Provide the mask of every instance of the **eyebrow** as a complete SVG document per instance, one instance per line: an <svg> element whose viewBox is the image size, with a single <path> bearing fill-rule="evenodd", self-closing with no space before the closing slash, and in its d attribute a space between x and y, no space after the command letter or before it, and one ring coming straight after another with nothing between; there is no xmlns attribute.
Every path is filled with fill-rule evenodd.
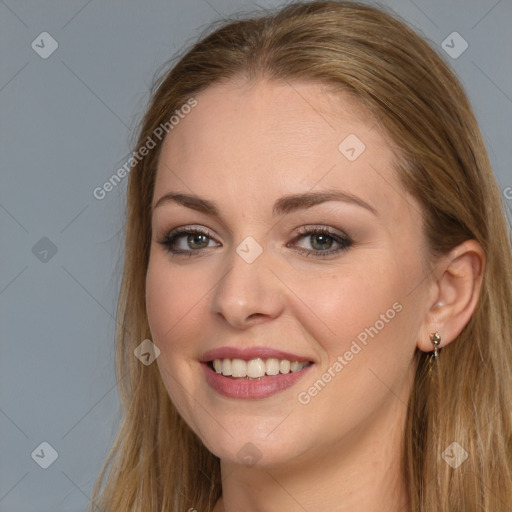
<svg viewBox="0 0 512 512"><path fill-rule="evenodd" d="M366 209L378 217L378 211L372 206L359 197L350 193L337 190L323 190L325 191L311 192L284 196L280 198L274 203L273 210L273 216L288 214L297 210L309 208L322 203L330 201L339 201L356 205ZM208 200L192 194L177 193L169 192L161 197L153 207L153 211L157 208L167 203L172 202L180 204L184 206L209 215L220 217L220 210L218 206L214 201Z"/></svg>

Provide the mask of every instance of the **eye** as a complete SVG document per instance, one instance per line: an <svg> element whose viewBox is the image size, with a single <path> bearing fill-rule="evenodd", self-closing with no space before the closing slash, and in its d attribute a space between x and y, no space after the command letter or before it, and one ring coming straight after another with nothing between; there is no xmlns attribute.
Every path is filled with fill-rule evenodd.
<svg viewBox="0 0 512 512"><path fill-rule="evenodd" d="M353 243L352 239L346 234L341 232L338 233L326 227L315 227L303 226L299 231L299 236L295 237L292 244L287 244L288 247L295 247L299 252L311 257L323 257L332 256L342 251L346 251ZM167 252L174 256L184 255L193 256L197 256L205 252L204 249L220 245L213 238L210 232L200 227L189 226L174 229L165 235L158 243L164 246ZM297 241L302 239L306 240L310 248L301 246L297 246Z"/></svg>
<svg viewBox="0 0 512 512"><path fill-rule="evenodd" d="M166 248L166 251L173 255L187 255L191 256L210 246L210 242L214 242L215 247L215 242L208 231L198 227L189 226L189 227L178 228L167 233L163 239L157 242Z"/></svg>
<svg viewBox="0 0 512 512"><path fill-rule="evenodd" d="M347 250L353 243L352 239L345 233L337 233L326 227L311 227L305 226L300 229L300 235L294 239L295 244L298 240L305 239L310 248L298 247L299 251L309 256L316 257L324 257L333 255Z"/></svg>

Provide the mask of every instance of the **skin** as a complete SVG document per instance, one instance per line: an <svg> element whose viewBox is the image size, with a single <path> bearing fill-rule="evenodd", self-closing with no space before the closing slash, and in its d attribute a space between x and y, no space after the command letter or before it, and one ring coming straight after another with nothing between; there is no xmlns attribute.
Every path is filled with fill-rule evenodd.
<svg viewBox="0 0 512 512"><path fill-rule="evenodd" d="M223 493L214 512L332 510L378 512L406 510L409 500L401 466L402 434L414 371L412 360L416 348L431 352L430 332L440 331L443 346L452 341L467 323L476 304L483 266L483 253L476 242L467 241L433 265L428 260L420 206L400 187L393 169L394 148L376 123L347 95L329 92L322 85L306 83L283 84L236 80L210 87L196 96L198 104L165 138L158 167L152 207L167 192L191 193L218 203L220 218L169 201L153 209L152 240L146 286L147 314L154 343L162 350L157 362L165 386L179 412L209 450L222 459ZM223 346L240 347L259 345L304 355L315 364L299 383L264 400L227 399L208 386L198 360L203 351ZM282 196L322 190L328 188L355 194L376 210L377 214L350 202L331 201L272 218L273 203ZM348 350L361 332L373 325L397 302L402 308L362 348L307 404L299 403L298 394L306 391ZM186 233L176 244L182 249L198 248L199 256L171 255L161 243L168 231L180 226L202 227L211 234L203 244L189 246ZM297 229L304 225L329 228L337 234L349 233L354 243L345 250L324 258L301 254L300 249L318 252L332 240L332 250L340 246L333 240L297 235ZM349 161L337 147L351 133L365 143L365 149L355 161ZM248 235L256 239L264 252L249 264L235 250ZM254 465L245 465L239 455L248 442L256 446L259 459Z"/></svg>

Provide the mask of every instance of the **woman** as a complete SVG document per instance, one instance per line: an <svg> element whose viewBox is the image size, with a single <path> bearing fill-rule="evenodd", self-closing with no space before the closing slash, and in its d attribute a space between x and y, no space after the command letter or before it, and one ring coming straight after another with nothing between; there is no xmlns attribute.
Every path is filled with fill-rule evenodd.
<svg viewBox="0 0 512 512"><path fill-rule="evenodd" d="M124 276L120 295L117 372L125 419L98 483L91 503L107 511L268 511L281 510L406 511L503 511L512 509L512 405L511 249L503 205L471 107L457 79L434 51L405 25L378 9L346 2L295 3L262 17L226 22L199 41L158 83L141 128L129 184Z"/></svg>

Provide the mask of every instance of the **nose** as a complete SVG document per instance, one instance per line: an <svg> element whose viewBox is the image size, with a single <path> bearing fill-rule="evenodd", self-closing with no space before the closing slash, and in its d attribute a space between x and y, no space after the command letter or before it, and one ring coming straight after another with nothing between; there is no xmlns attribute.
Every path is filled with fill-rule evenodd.
<svg viewBox="0 0 512 512"><path fill-rule="evenodd" d="M214 314L220 316L225 322L238 329L243 329L253 325L259 324L278 317L284 308L284 296L282 288L282 283L271 270L271 264L264 251L257 259L249 263L233 249L227 262L226 269L215 289L211 303L211 309Z"/></svg>

